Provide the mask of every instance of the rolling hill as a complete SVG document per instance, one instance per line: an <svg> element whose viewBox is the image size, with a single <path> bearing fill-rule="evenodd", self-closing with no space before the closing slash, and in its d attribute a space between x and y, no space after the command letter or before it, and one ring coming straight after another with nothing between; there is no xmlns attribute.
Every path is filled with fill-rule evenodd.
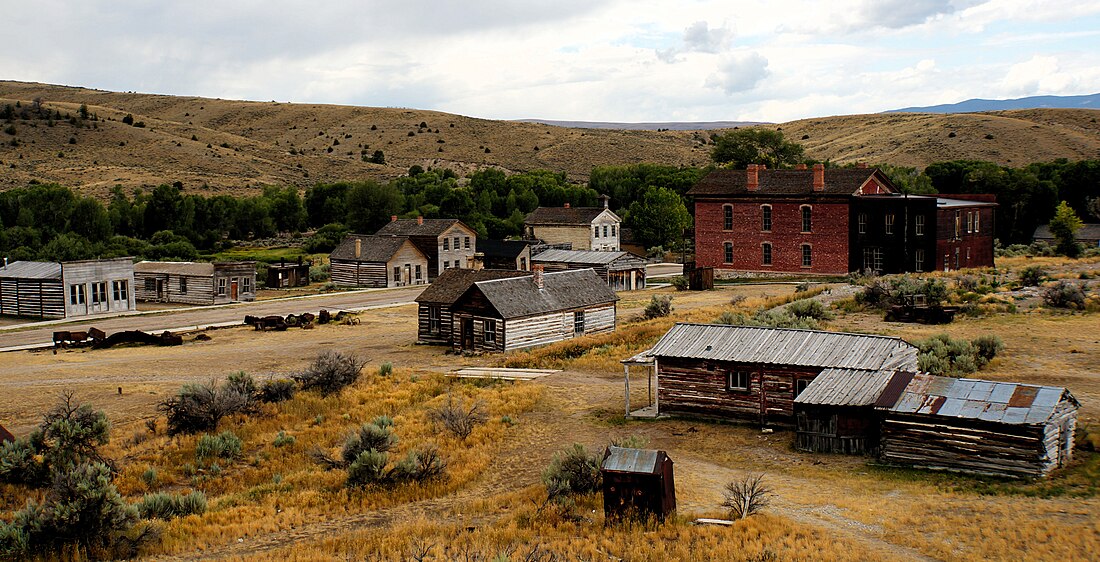
<svg viewBox="0 0 1100 562"><path fill-rule="evenodd" d="M43 108L62 114L60 119L18 119L0 126L0 189L25 185L31 181L56 182L103 196L116 184L129 189L179 181L186 190L209 194L250 192L265 184L308 186L317 182L396 177L413 165L454 168L460 175L488 165L510 171L548 169L565 173L573 180L584 181L594 165L642 163L701 166L709 163L708 131L670 131L573 128L526 122L486 120L426 110L278 103L115 92L32 83L0 81L0 108L9 103L27 107L39 98ZM983 159L1011 165L1062 158L1075 159L1100 158L1100 111L1080 109L1038 109L977 114L874 114L807 119L773 126L804 145L808 156L842 163L855 161L920 166L936 161L961 158ZM82 103L99 119L70 123ZM366 162L380 149L385 163ZM143 128L123 123L128 114Z"/></svg>
<svg viewBox="0 0 1100 562"><path fill-rule="evenodd" d="M1071 96L1033 96L1021 98L1001 100L979 99L971 99L956 103L921 107L912 107L894 110L887 112L934 113L958 113L1045 108L1067 108L1100 109L1100 93L1096 94Z"/></svg>

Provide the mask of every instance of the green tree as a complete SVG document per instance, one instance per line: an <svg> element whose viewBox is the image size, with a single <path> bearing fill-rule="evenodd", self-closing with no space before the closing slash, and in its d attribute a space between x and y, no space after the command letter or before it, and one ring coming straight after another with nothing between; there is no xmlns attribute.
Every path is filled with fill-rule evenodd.
<svg viewBox="0 0 1100 562"><path fill-rule="evenodd" d="M648 248L657 246L672 247L682 242L683 231L691 225L691 217L681 197L671 189L660 187L655 187L647 190L640 200L630 205L628 223L638 240Z"/></svg>
<svg viewBox="0 0 1100 562"><path fill-rule="evenodd" d="M1050 231L1055 238L1057 251L1070 257L1078 257L1080 250L1075 239L1075 232L1084 224L1073 209L1066 201L1061 201L1055 211L1054 215L1049 224Z"/></svg>
<svg viewBox="0 0 1100 562"><path fill-rule="evenodd" d="M387 223L392 215L400 214L404 204L404 196L396 187L390 184L380 184L372 179L352 184L347 193L346 207L347 213L345 224L355 233L373 233Z"/></svg>
<svg viewBox="0 0 1100 562"><path fill-rule="evenodd" d="M897 166L888 164L878 164L876 167L882 171L902 193L918 195L928 195L935 194L936 190L929 177L916 168L912 167Z"/></svg>
<svg viewBox="0 0 1100 562"><path fill-rule="evenodd" d="M800 145L786 140L782 132L758 127L753 128L737 129L718 135L713 135L714 146L711 152L711 158L716 164L737 169L745 168L749 164L763 164L772 169L795 164L803 157L804 148Z"/></svg>

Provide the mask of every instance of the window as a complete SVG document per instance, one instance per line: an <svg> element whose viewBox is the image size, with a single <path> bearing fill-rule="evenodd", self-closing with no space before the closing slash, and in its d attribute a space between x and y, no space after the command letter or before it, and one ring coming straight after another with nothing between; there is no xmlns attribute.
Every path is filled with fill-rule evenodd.
<svg viewBox="0 0 1100 562"><path fill-rule="evenodd" d="M112 282L113 296L115 301L128 301L128 282L124 280Z"/></svg>
<svg viewBox="0 0 1100 562"><path fill-rule="evenodd" d="M733 250L733 246L732 242L724 242L724 263L733 263L733 256L734 258Z"/></svg>
<svg viewBox="0 0 1100 562"><path fill-rule="evenodd" d="M925 249L916 249L914 256L914 270L917 272L924 272Z"/></svg>
<svg viewBox="0 0 1100 562"><path fill-rule="evenodd" d="M483 323L483 331L484 339L485 343L495 343L496 339L496 331L495 320L485 320Z"/></svg>
<svg viewBox="0 0 1100 562"><path fill-rule="evenodd" d="M444 238L443 241L442 250L445 251L449 251L449 238Z"/></svg>
<svg viewBox="0 0 1100 562"><path fill-rule="evenodd" d="M812 250L811 245L807 244L803 244L801 247L802 255L802 266L807 268L812 267Z"/></svg>
<svg viewBox="0 0 1100 562"><path fill-rule="evenodd" d="M81 284L70 285L70 304L73 305L86 304L86 299L85 286Z"/></svg>
<svg viewBox="0 0 1100 562"><path fill-rule="evenodd" d="M420 264L416 264L414 269L415 273L415 279L418 281L422 280L422 267Z"/></svg>
<svg viewBox="0 0 1100 562"><path fill-rule="evenodd" d="M187 294L187 277L181 277L179 281L179 290L180 294Z"/></svg>
<svg viewBox="0 0 1100 562"><path fill-rule="evenodd" d="M609 227L609 225L603 225L603 235L606 239L608 237Z"/></svg>
<svg viewBox="0 0 1100 562"><path fill-rule="evenodd" d="M812 379L797 379L795 382L795 389L794 396L797 397L807 388L812 381Z"/></svg>
<svg viewBox="0 0 1100 562"><path fill-rule="evenodd" d="M747 371L732 371L727 374L727 390L747 391L750 389L751 373Z"/></svg>
<svg viewBox="0 0 1100 562"><path fill-rule="evenodd" d="M883 252L881 248L875 247L873 248L864 248L863 253L863 269L869 271L880 272L883 268Z"/></svg>
<svg viewBox="0 0 1100 562"><path fill-rule="evenodd" d="M438 334L441 329L441 306L428 306L428 315L429 333Z"/></svg>
<svg viewBox="0 0 1100 562"><path fill-rule="evenodd" d="M980 209L979 211L975 211L974 216L974 228L973 233L979 233L980 229Z"/></svg>
<svg viewBox="0 0 1100 562"><path fill-rule="evenodd" d="M885 217L885 234L893 234L894 232L895 214L886 214Z"/></svg>
<svg viewBox="0 0 1100 562"><path fill-rule="evenodd" d="M858 226L858 234L866 234L867 218L866 213L860 213L857 220Z"/></svg>
<svg viewBox="0 0 1100 562"><path fill-rule="evenodd" d="M471 241L469 236L465 236L464 239L464 248L466 249L470 249L471 245Z"/></svg>
<svg viewBox="0 0 1100 562"><path fill-rule="evenodd" d="M967 220L966 233L973 233L973 213L968 211L966 215L967 216Z"/></svg>
<svg viewBox="0 0 1100 562"><path fill-rule="evenodd" d="M219 296L225 296L227 289L227 279L223 277L218 278L218 289L217 291Z"/></svg>
<svg viewBox="0 0 1100 562"><path fill-rule="evenodd" d="M617 236L616 229L616 225L612 224L614 225L611 225L611 235L612 237L616 237Z"/></svg>
<svg viewBox="0 0 1100 562"><path fill-rule="evenodd" d="M527 270L527 258L525 257L521 257L520 260L520 268L518 269L525 271Z"/></svg>
<svg viewBox="0 0 1100 562"><path fill-rule="evenodd" d="M762 261L763 265L772 265L772 243L762 243Z"/></svg>
<svg viewBox="0 0 1100 562"><path fill-rule="evenodd" d="M807 233L812 231L812 209L809 205L801 207L801 212L802 232Z"/></svg>
<svg viewBox="0 0 1100 562"><path fill-rule="evenodd" d="M966 250L966 259L968 262L971 258L971 248L968 247Z"/></svg>
<svg viewBox="0 0 1100 562"><path fill-rule="evenodd" d="M594 226L593 229L593 234L594 238L600 238L599 231L600 233L599 226Z"/></svg>
<svg viewBox="0 0 1100 562"><path fill-rule="evenodd" d="M574 313L574 335L583 335L585 330L585 311L579 311Z"/></svg>
<svg viewBox="0 0 1100 562"><path fill-rule="evenodd" d="M107 301L107 297L106 282L91 282L92 296L92 303L95 304L103 303Z"/></svg>
<svg viewBox="0 0 1100 562"><path fill-rule="evenodd" d="M915 215L915 224L914 228L916 236L923 236L925 229L925 215Z"/></svg>
<svg viewBox="0 0 1100 562"><path fill-rule="evenodd" d="M460 237L456 236L455 235L453 242L453 246L454 250L458 250L460 247Z"/></svg>
<svg viewBox="0 0 1100 562"><path fill-rule="evenodd" d="M156 280L152 278L144 278L144 290L149 291L156 291Z"/></svg>
<svg viewBox="0 0 1100 562"><path fill-rule="evenodd" d="M725 205L723 208L724 217L723 215L723 229L728 231L733 229L733 209L731 205Z"/></svg>
<svg viewBox="0 0 1100 562"><path fill-rule="evenodd" d="M393 281L396 282L400 282L401 278L401 267L399 266L394 266L393 269Z"/></svg>
<svg viewBox="0 0 1100 562"><path fill-rule="evenodd" d="M960 212L956 210L954 220L954 239L960 239L961 223L961 219Z"/></svg>
<svg viewBox="0 0 1100 562"><path fill-rule="evenodd" d="M456 268L456 269L461 267L460 262L460 260L455 260L454 263L454 268Z"/></svg>
<svg viewBox="0 0 1100 562"><path fill-rule="evenodd" d="M247 276L241 278L241 282L242 292L247 293L252 293L252 278Z"/></svg>
<svg viewBox="0 0 1100 562"><path fill-rule="evenodd" d="M772 225L772 209L770 205L761 205L762 217L762 231L771 231Z"/></svg>

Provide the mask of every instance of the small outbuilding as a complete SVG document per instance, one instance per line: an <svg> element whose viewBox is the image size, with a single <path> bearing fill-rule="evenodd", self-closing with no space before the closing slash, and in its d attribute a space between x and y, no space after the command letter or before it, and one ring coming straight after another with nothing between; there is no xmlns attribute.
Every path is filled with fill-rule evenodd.
<svg viewBox="0 0 1100 562"><path fill-rule="evenodd" d="M475 282L514 277L527 276L531 273L521 271L489 269L452 269L446 270L426 289L414 300L418 303L418 343L429 344L451 345L453 324L452 307L457 299L462 296Z"/></svg>
<svg viewBox="0 0 1100 562"><path fill-rule="evenodd" d="M287 288L304 286L309 285L310 263L304 263L299 256L297 263L292 263L288 264L284 260L279 263L271 264L267 265L266 284L267 288Z"/></svg>
<svg viewBox="0 0 1100 562"><path fill-rule="evenodd" d="M134 310L135 304L133 291L134 269L132 258L123 258L61 262L42 262L18 261L6 264L0 270L0 315L24 316L46 318L69 318Z"/></svg>
<svg viewBox="0 0 1100 562"><path fill-rule="evenodd" d="M331 281L337 285L351 287L365 287L384 288L426 284L428 280L429 261L426 255L407 237L352 234L345 238L341 243L330 255Z"/></svg>
<svg viewBox="0 0 1100 562"><path fill-rule="evenodd" d="M891 370L877 370L830 368L823 371L795 398L794 407L796 422L796 448L804 452L855 454L873 454L877 452L879 443L879 422L874 407L877 400L895 372Z"/></svg>
<svg viewBox="0 0 1100 562"><path fill-rule="evenodd" d="M662 521L676 510L676 502L673 463L665 451L627 448L612 446L605 450L601 468L605 515L605 519L641 518L652 517Z"/></svg>
<svg viewBox="0 0 1100 562"><path fill-rule="evenodd" d="M135 294L138 301L160 302L202 305L223 304L233 302L247 302L255 300L256 270L254 261L222 262L166 262L145 261L134 264Z"/></svg>
<svg viewBox="0 0 1100 562"><path fill-rule="evenodd" d="M928 468L1011 477L1041 477L1068 463L1072 456L1079 403L1067 389L1058 387L954 378L907 372L896 372L875 404L882 417L881 434L881 459L888 462Z"/></svg>
<svg viewBox="0 0 1100 562"><path fill-rule="evenodd" d="M624 251L599 251L550 249L539 253L532 258L534 264L542 265L549 272L592 268L608 285L613 291L639 290L645 288L646 278L646 259Z"/></svg>

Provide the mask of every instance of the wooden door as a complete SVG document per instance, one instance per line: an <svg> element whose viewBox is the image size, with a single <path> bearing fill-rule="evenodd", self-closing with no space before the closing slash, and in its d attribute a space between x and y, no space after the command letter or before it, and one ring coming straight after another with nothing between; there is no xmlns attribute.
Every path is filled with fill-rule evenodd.
<svg viewBox="0 0 1100 562"><path fill-rule="evenodd" d="M166 281L163 279L156 279L156 298L158 301L164 299L165 295L165 285Z"/></svg>
<svg viewBox="0 0 1100 562"><path fill-rule="evenodd" d="M461 326L462 326L462 348L465 350L474 350L474 323L472 318L463 318Z"/></svg>
<svg viewBox="0 0 1100 562"><path fill-rule="evenodd" d="M238 282L239 284L238 278L232 278L230 285L230 301L238 301Z"/></svg>

